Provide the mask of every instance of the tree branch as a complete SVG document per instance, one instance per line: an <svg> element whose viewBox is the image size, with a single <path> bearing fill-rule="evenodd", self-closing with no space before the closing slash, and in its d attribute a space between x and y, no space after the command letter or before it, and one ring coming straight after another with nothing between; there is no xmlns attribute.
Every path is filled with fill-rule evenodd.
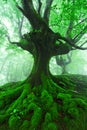
<svg viewBox="0 0 87 130"><path fill-rule="evenodd" d="M66 65L67 64L71 63L71 56L68 52L67 57L68 61L66 61Z"/></svg>
<svg viewBox="0 0 87 130"><path fill-rule="evenodd" d="M66 36L68 37L72 37L70 35L73 28L73 25L74 21L70 20L70 22L68 28L66 32Z"/></svg>
<svg viewBox="0 0 87 130"><path fill-rule="evenodd" d="M49 20L50 12L50 8L52 4L53 0L46 0L46 5L43 18L44 18L47 24L49 24Z"/></svg>
<svg viewBox="0 0 87 130"><path fill-rule="evenodd" d="M84 22L87 20L87 18L85 18L82 20L73 27L75 27Z"/></svg>
<svg viewBox="0 0 87 130"><path fill-rule="evenodd" d="M57 65L61 66L64 65L64 60L62 56L63 55L57 55L56 57L56 61Z"/></svg>
<svg viewBox="0 0 87 130"><path fill-rule="evenodd" d="M70 50L69 45L65 44L61 44L61 42L59 45L55 45L54 48L53 52L53 56L65 54L69 53Z"/></svg>
<svg viewBox="0 0 87 130"><path fill-rule="evenodd" d="M41 0L38 0L38 14L40 15L41 8L42 4Z"/></svg>
<svg viewBox="0 0 87 130"><path fill-rule="evenodd" d="M56 35L56 40L59 40L57 41L62 40L66 42L66 46L67 44L69 48L69 50L73 50L73 46L75 49L86 50L87 50L87 47L85 47L83 48L74 44L73 45L73 40L63 37L58 33L54 34Z"/></svg>
<svg viewBox="0 0 87 130"><path fill-rule="evenodd" d="M27 16L27 18L29 21L33 29L39 30L40 29L44 27L42 26L46 26L46 24L42 18L40 16L35 10L33 5L32 0L22 0L22 2L23 8L21 8L18 4L17 6L19 10L23 13L26 18Z"/></svg>
<svg viewBox="0 0 87 130"><path fill-rule="evenodd" d="M7 37L9 42L13 45L17 45L17 46L22 48L23 49L29 51L32 55L34 52L34 45L32 41L31 42L30 38L28 34L24 34L26 35L23 35L22 39L18 42L13 42L11 41L9 36L7 34L6 37Z"/></svg>
<svg viewBox="0 0 87 130"><path fill-rule="evenodd" d="M19 34L19 37L22 38L22 29L24 18L24 16L22 16L21 20L18 21Z"/></svg>
<svg viewBox="0 0 87 130"><path fill-rule="evenodd" d="M79 41L85 33L87 30L87 24L82 31L73 38L73 39L75 42L75 43Z"/></svg>
<svg viewBox="0 0 87 130"><path fill-rule="evenodd" d="M83 45L87 43L87 39L85 42L80 45L81 48Z"/></svg>

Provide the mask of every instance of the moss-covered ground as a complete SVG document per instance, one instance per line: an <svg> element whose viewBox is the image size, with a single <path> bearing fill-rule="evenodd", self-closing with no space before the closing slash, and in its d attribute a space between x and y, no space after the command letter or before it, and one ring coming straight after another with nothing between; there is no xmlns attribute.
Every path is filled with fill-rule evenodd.
<svg viewBox="0 0 87 130"><path fill-rule="evenodd" d="M87 97L86 99L87 93L87 83L86 78L87 80L87 76L68 75L62 75L52 79L45 76L42 76L41 84L37 86L36 85L32 86L27 80L22 82L14 83L10 83L5 85L0 88L0 130L87 130Z"/></svg>

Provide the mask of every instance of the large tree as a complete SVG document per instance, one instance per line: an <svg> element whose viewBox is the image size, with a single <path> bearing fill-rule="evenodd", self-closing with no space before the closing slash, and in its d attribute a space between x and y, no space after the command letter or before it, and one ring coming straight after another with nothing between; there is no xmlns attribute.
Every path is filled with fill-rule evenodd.
<svg viewBox="0 0 87 130"><path fill-rule="evenodd" d="M13 130L17 129L22 130L50 130L48 129L57 130L65 130L70 129L75 130L82 128L83 130L86 124L82 124L87 120L85 118L83 122L83 120L85 111L87 106L85 98L81 98L79 94L75 95L74 91L72 92L58 85L57 82L54 77L50 74L49 69L49 62L51 57L54 56L58 55L67 54L67 53L75 48L84 50L87 49L87 48L83 48L82 46L78 46L72 43L69 36L69 38L68 38L61 35L61 32L55 32L51 29L49 24L50 22L50 13L53 0L46 0L45 3L44 11L42 11L42 4L41 0L37 0L38 6L36 9L35 6L32 0L22 0L22 1L21 5L17 4L17 7L23 14L28 20L31 25L32 30L28 33L23 35L21 40L18 43L16 42L17 45L28 51L33 55L34 59L34 65L30 76L24 81L13 85L13 83L8 85L13 86L13 87L4 92L2 90L0 97L0 110L1 108L0 117L0 121L1 125L0 129L5 129L9 130L9 129ZM62 4L60 1L61 6L66 4L72 7L72 2L69 4L70 1L63 1ZM72 128L71 124L73 123L73 128ZM83 118L80 121L79 118ZM78 123L81 122L80 124Z"/></svg>

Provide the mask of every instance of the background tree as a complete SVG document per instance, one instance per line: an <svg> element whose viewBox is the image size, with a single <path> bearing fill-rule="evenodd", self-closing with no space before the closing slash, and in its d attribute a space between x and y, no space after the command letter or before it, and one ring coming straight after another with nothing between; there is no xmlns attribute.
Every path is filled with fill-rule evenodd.
<svg viewBox="0 0 87 130"><path fill-rule="evenodd" d="M18 9L19 9L28 20L31 26L32 30L28 33L23 35L23 38L18 42L16 42L17 45L28 51L33 55L34 59L34 65L31 74L25 81L18 83L16 84L18 85L13 85L13 89L11 89L11 88L4 92L1 92L0 97L1 104L0 109L1 109L0 122L2 124L1 128L2 130L4 126L6 130L10 129L13 130L14 128L20 130L24 129L29 130L27 129L32 130L36 129L43 130L48 129L46 130L53 129L58 130L58 129L62 130L63 129L72 129L71 124L73 121L73 130L80 128L83 129L86 127L86 123L83 127L83 120L85 112L87 107L86 98L81 98L78 93L75 97L75 93L60 86L56 83L56 77L52 76L49 71L49 62L51 57L54 56L59 55L66 54L74 48L83 50L87 49L86 47L79 46L72 43L72 41L68 38L63 36L58 32L53 31L49 24L50 22L50 13L51 7L53 0L46 0L45 5L45 7L43 13L40 13L41 11L42 4L40 0L38 0L38 6L36 9L35 6L36 2L31 0L30 1L26 0L22 0L22 6L21 4L17 4ZM63 7L66 3L64 2L68 2L67 7L72 4L70 3L69 5L69 1L62 1L62 3L57 3ZM79 120L81 116L83 118L79 121L78 118ZM86 118L85 117L85 122L86 122ZM79 127L79 123L80 122L81 122ZM2 109L5 108L4 110Z"/></svg>
<svg viewBox="0 0 87 130"><path fill-rule="evenodd" d="M61 55L60 56L56 56L56 61L57 65L61 66L62 70L62 74L67 74L68 72L66 68L67 65L71 63L71 55L69 54L67 54L65 58Z"/></svg>

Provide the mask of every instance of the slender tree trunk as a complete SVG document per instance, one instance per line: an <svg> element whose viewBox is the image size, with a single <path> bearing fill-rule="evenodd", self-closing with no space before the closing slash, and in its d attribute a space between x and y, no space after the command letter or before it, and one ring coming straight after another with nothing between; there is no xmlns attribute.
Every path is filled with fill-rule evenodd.
<svg viewBox="0 0 87 130"><path fill-rule="evenodd" d="M61 68L62 66L62 74L67 74L66 67L66 65L62 65Z"/></svg>

